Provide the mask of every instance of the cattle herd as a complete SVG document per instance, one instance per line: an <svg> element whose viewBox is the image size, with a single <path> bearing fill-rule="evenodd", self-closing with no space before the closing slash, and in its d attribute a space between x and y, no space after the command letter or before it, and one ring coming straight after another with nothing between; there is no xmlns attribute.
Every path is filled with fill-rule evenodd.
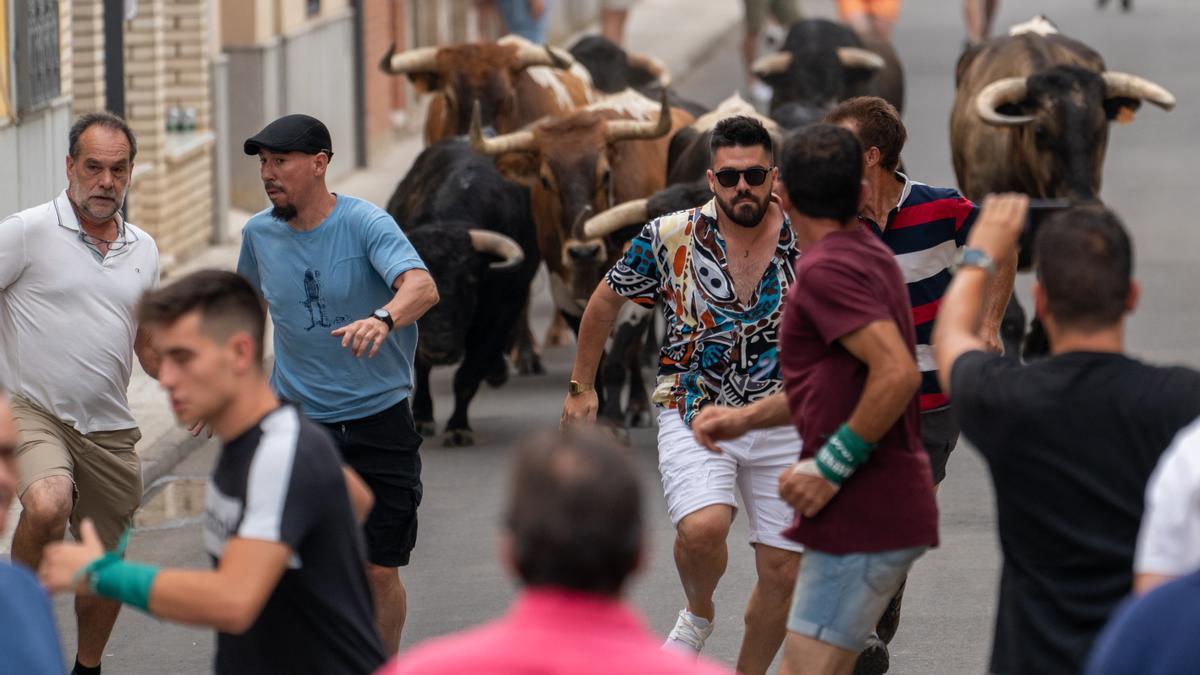
<svg viewBox="0 0 1200 675"><path fill-rule="evenodd" d="M442 436L448 447L475 442L467 411L482 382L501 387L508 378L510 354L518 374L544 373L528 323L529 286L544 263L556 311L576 331L591 292L642 225L658 215L703 204L711 197L706 180L709 135L716 122L729 115L754 114L775 136L820 119L831 106L853 96L876 94L903 110L904 82L900 58L890 44L863 39L842 24L814 18L793 24L778 52L762 57L751 69L774 90L766 117L735 94L712 110L682 98L670 87L670 74L656 58L627 52L598 36L583 37L568 50L535 45L511 35L492 43L429 47L385 55L382 70L407 76L417 90L431 95L424 131L426 146L386 206L426 262L438 285L442 302L420 320L413 412L422 434L436 433L429 375L433 366L460 364L453 377L454 409ZM1110 120L1128 121L1144 100L1170 111L1175 99L1161 86L1134 75L1107 71L1102 57L1088 46L1063 35L1042 16L967 50L959 57L950 127L953 166L962 192L976 202L992 191L1019 191L1038 198L1097 199ZM644 344L653 340L653 312L628 302L612 333L597 380L601 420L617 430L650 424L650 405L642 372ZM1023 314L1014 300L1003 336L1012 354L1026 329Z"/></svg>

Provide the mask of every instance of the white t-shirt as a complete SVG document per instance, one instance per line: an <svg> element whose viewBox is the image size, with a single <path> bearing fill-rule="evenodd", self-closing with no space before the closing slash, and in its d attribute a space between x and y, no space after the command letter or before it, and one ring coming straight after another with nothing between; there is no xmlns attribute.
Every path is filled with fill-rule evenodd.
<svg viewBox="0 0 1200 675"><path fill-rule="evenodd" d="M78 220L65 192L51 201L0 220L0 380L12 392L30 400L83 433L127 429L137 426L126 401L131 372L136 324L133 310L144 292L158 285L159 269L157 245L146 232L124 222L126 246L109 252L104 258L80 237Z"/></svg>
<svg viewBox="0 0 1200 675"><path fill-rule="evenodd" d="M1179 432L1160 460L1148 484L1144 514L1139 534L1134 567L1136 572L1173 576L1181 576L1200 570L1200 419Z"/></svg>

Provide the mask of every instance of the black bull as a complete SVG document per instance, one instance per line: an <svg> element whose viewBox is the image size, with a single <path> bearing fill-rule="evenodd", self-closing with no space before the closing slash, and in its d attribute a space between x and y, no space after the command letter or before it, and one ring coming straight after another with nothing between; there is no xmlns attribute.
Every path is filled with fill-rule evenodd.
<svg viewBox="0 0 1200 675"><path fill-rule="evenodd" d="M483 380L496 387L504 383L508 374L506 357L528 298L528 288L540 262L531 221L528 190L502 178L490 159L474 153L464 139L454 139L437 142L422 152L389 201L388 209L417 249L438 286L441 301L418 321L419 339L415 361L416 377L413 408L414 418L423 434L435 433L429 378L431 367L462 362L453 377L455 410L446 424L445 445L471 445L475 439L468 420L468 407Z"/></svg>

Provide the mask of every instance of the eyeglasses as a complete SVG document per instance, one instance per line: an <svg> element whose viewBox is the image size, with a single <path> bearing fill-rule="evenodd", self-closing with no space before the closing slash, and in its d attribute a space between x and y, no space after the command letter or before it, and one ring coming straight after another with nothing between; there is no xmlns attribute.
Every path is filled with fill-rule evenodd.
<svg viewBox="0 0 1200 675"><path fill-rule="evenodd" d="M735 187L743 177L748 185L753 187L762 185L772 168L753 167L743 170L731 169L724 169L715 173L715 177L720 185L727 188Z"/></svg>
<svg viewBox="0 0 1200 675"><path fill-rule="evenodd" d="M114 252L120 250L131 242L124 238L125 234L125 228L121 227L120 233L122 238L117 240L108 240L88 234L81 229L78 231L80 239L86 243L94 247L107 246L107 251Z"/></svg>

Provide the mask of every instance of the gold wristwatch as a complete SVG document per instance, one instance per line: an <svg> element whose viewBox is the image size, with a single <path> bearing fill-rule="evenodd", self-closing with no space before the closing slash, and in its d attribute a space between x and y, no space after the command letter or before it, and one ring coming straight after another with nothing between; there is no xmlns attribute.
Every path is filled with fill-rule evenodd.
<svg viewBox="0 0 1200 675"><path fill-rule="evenodd" d="M570 380L569 383L568 391L570 395L576 395L588 391L594 390L594 384L590 383L585 384L574 380Z"/></svg>

